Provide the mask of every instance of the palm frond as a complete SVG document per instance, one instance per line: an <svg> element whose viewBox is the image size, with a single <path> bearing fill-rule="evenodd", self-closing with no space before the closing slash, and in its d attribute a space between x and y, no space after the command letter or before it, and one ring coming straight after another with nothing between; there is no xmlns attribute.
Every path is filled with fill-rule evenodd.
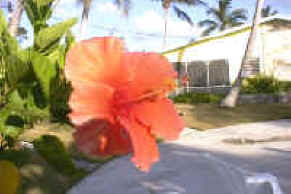
<svg viewBox="0 0 291 194"><path fill-rule="evenodd" d="M211 25L203 31L202 36L207 36L211 34L211 33L217 29L218 25L216 24L212 24L214 25Z"/></svg>
<svg viewBox="0 0 291 194"><path fill-rule="evenodd" d="M220 31L222 31L228 28L235 26L240 25L245 21L247 20L247 11L244 9L237 9L233 10L230 12L232 0L219 0L218 5L219 3L218 8L212 7L207 10L207 14L212 16L216 19L214 21L216 25L216 28ZM211 28L214 24L212 20L208 21L204 21L200 22L200 25L207 26L209 27L211 32ZM206 34L209 33L207 29Z"/></svg>
<svg viewBox="0 0 291 194"><path fill-rule="evenodd" d="M274 10L271 14L271 16L273 16L279 13L276 9L275 12Z"/></svg>
<svg viewBox="0 0 291 194"><path fill-rule="evenodd" d="M131 5L131 0L116 0L114 1L115 3L119 8L120 9L121 9L126 16L128 16Z"/></svg>
<svg viewBox="0 0 291 194"><path fill-rule="evenodd" d="M183 4L190 6L194 6L201 5L208 6L208 5L205 1L201 0L172 0L172 3L176 3Z"/></svg>
<svg viewBox="0 0 291 194"><path fill-rule="evenodd" d="M92 2L92 0L82 0L83 2L83 7L82 18L86 17L87 19L89 14L89 13Z"/></svg>
<svg viewBox="0 0 291 194"><path fill-rule="evenodd" d="M270 5L267 5L266 7L262 9L262 14L261 12L262 15L260 16L265 17L273 16L279 13L278 12L277 10L272 11L272 9Z"/></svg>
<svg viewBox="0 0 291 194"><path fill-rule="evenodd" d="M199 24L200 27L206 27L216 25L218 24L214 21L209 19L205 19L207 20L200 21Z"/></svg>
<svg viewBox="0 0 291 194"><path fill-rule="evenodd" d="M233 22L231 23L231 27L234 27L239 26L244 24L244 22L242 22L236 21L238 22Z"/></svg>
<svg viewBox="0 0 291 194"><path fill-rule="evenodd" d="M231 7L232 0L219 0L219 9L222 17L225 15L227 15L227 12Z"/></svg>
<svg viewBox="0 0 291 194"><path fill-rule="evenodd" d="M180 18L180 19L185 21L192 26L194 25L193 21L192 20L188 14L176 6L173 7L173 8L178 18Z"/></svg>
<svg viewBox="0 0 291 194"><path fill-rule="evenodd" d="M216 21L208 19L204 20L198 23L199 26L201 27L205 27L207 28L203 31L202 36L207 36L212 32L216 30L219 26L219 25Z"/></svg>
<svg viewBox="0 0 291 194"><path fill-rule="evenodd" d="M235 19L236 20L241 20L246 21L248 17L247 16L247 11L244 9L235 9L237 10L233 10L231 13L231 18Z"/></svg>

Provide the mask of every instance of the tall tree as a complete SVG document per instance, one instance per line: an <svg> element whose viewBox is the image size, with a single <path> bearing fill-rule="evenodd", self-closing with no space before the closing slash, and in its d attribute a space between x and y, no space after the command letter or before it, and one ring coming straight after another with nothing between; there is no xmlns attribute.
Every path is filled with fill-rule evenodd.
<svg viewBox="0 0 291 194"><path fill-rule="evenodd" d="M214 19L206 19L198 23L202 27L206 27L206 28L202 35L205 36L216 30L222 31L228 28L234 27L243 24L247 19L247 13L245 9L239 9L231 10L231 6L232 0L219 0L218 4L218 8L214 8L214 7L208 9L207 14L214 17Z"/></svg>
<svg viewBox="0 0 291 194"><path fill-rule="evenodd" d="M8 5L8 11L13 13L12 14L12 15L8 25L8 30L11 36L16 37L20 37L20 40L25 39L27 39L27 32L26 28L22 27L20 27L21 19L24 9L24 1L26 0L17 0L14 6L9 0ZM61 0L49 0L46 2L52 2L54 1L54 5L53 8L57 7L56 6L60 1ZM39 1L40 5L41 4L46 1ZM13 6L15 7L14 10L12 8Z"/></svg>
<svg viewBox="0 0 291 194"><path fill-rule="evenodd" d="M164 22L165 20L164 27L163 46L163 48L165 48L167 43L167 38L168 28L167 30L168 24L169 11L170 9L172 4L183 4L188 6L205 5L207 5L201 0L152 0L155 1L160 1L164 10ZM184 12L180 9L177 7L175 6L173 7L178 17L179 17L186 20L187 21L191 24L191 23L193 24L189 16Z"/></svg>
<svg viewBox="0 0 291 194"><path fill-rule="evenodd" d="M92 2L92 0L78 0L78 3L81 3L83 6L83 8L81 22L80 33L78 39L78 40L82 40L84 37L87 30L89 14L90 9Z"/></svg>
<svg viewBox="0 0 291 194"><path fill-rule="evenodd" d="M78 40L82 40L84 38L87 31L88 22L90 9L92 4L93 0L78 0L76 1L80 4L82 4L83 8L81 22L80 33L78 39ZM118 7L122 9L124 14L127 15L128 15L129 7L130 9L130 4L131 0L114 0L114 2Z"/></svg>
<svg viewBox="0 0 291 194"><path fill-rule="evenodd" d="M17 0L16 3L16 7L13 12L12 15L11 19L9 23L8 30L11 36L16 37L18 34L19 27L24 8L23 5L23 0Z"/></svg>
<svg viewBox="0 0 291 194"><path fill-rule="evenodd" d="M257 68L257 64L258 62L255 50L256 48L256 44L258 37L257 37L260 19L261 19L261 15L264 3L264 0L257 0L255 13L253 18L253 22L251 30L246 48L244 57L243 57L240 70L238 76L235 81L234 85L230 91L224 99L222 100L221 105L223 107L235 107L239 96L240 88L241 90L242 79L246 77L250 77L253 76L258 73L259 69Z"/></svg>
<svg viewBox="0 0 291 194"><path fill-rule="evenodd" d="M266 6L266 7L262 9L262 17L268 17L273 16L279 13L278 12L277 10L272 10L271 6L269 5Z"/></svg>

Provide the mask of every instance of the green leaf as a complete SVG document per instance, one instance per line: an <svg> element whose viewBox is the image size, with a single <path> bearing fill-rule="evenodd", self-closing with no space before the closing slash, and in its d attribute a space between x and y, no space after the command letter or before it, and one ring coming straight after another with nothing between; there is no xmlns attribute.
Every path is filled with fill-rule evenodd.
<svg viewBox="0 0 291 194"><path fill-rule="evenodd" d="M29 0L25 0L24 3L24 5L25 11L32 26L33 26L34 34L34 35L38 33L41 29L47 27L47 20L51 17L52 11L53 11L51 7L52 5L51 1L30 0Z"/></svg>
<svg viewBox="0 0 291 194"><path fill-rule="evenodd" d="M21 57L26 57L20 55L26 55L23 53L19 53L19 56L7 56L7 61L8 63L6 67L7 67L7 74L8 82L11 88L13 88L17 87L18 83L28 78L32 78L31 77L27 75L31 75L31 68L29 63L22 60Z"/></svg>
<svg viewBox="0 0 291 194"><path fill-rule="evenodd" d="M9 104L5 107L0 110L0 133L14 137L18 135L21 131L23 127L24 123L22 118L19 115L18 117L19 113L17 110L17 109L21 109L24 105L24 101L23 100L19 95L17 91L13 91L9 96ZM17 122L14 121L18 120L17 121Z"/></svg>
<svg viewBox="0 0 291 194"><path fill-rule="evenodd" d="M54 1L56 0L33 0L33 2L37 4L39 6L43 6L48 5L48 4L53 2Z"/></svg>
<svg viewBox="0 0 291 194"><path fill-rule="evenodd" d="M39 31L35 38L35 44L37 51L41 53L48 54L53 49L57 48L62 37L71 27L77 23L77 19L75 18L73 18L66 21L47 28L45 28Z"/></svg>
<svg viewBox="0 0 291 194"><path fill-rule="evenodd" d="M56 64L52 62L49 58L40 54L41 53L34 52L33 58L32 61L33 70L35 73L35 74L41 85L42 90L47 100L48 98L49 100L50 92L50 84L52 79L57 75Z"/></svg>
<svg viewBox="0 0 291 194"><path fill-rule="evenodd" d="M1 38L1 34L7 29L7 23L3 12L0 8L0 36Z"/></svg>
<svg viewBox="0 0 291 194"><path fill-rule="evenodd" d="M72 30L69 30L66 35L65 41L66 45L65 48L66 46L66 51L67 53L69 49L73 46L75 42L75 38L72 32L70 31Z"/></svg>

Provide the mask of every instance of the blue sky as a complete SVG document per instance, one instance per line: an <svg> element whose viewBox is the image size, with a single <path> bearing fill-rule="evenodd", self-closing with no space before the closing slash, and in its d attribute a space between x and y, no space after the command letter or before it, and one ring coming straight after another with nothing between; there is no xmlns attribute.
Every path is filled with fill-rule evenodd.
<svg viewBox="0 0 291 194"><path fill-rule="evenodd" d="M112 35L119 36L124 38L128 49L132 51L161 51L162 47L162 40L164 28L163 11L159 2L153 2L149 0L133 0L130 12L128 17L123 16L122 14L112 2L111 0L95 0L89 16L89 23L86 38L89 38L97 36L105 36ZM197 38L202 31L202 29L197 26L192 27L185 22L178 19L177 18L172 11L169 18L167 49L174 48L188 43L191 38ZM60 4L57 7L50 22L55 23L72 17L76 17L80 18L81 14L82 8L76 4L76 0L61 0ZM281 15L291 17L291 0L265 0L265 5L271 5L273 9L279 11ZM248 11L249 19L252 18L255 7L256 0L233 0L233 8L244 8ZM179 6L190 14L193 21L198 22L206 18L208 18L203 7L190 8ZM211 6L217 6L217 0L204 0ZM79 31L79 23L72 29L76 35ZM25 17L21 25L28 27L29 23ZM23 42L24 46L30 45L32 41L30 38L29 40Z"/></svg>

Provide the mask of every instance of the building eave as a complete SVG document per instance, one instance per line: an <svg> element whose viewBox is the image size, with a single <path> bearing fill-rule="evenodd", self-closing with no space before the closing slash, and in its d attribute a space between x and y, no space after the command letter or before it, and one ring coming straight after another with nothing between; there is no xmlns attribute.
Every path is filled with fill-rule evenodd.
<svg viewBox="0 0 291 194"><path fill-rule="evenodd" d="M214 40L222 39L223 38L228 37L244 32L251 30L251 24L246 24L241 26L240 26L229 29L226 30L216 34L201 38L192 43L188 44L166 51L162 52L163 55L174 54L172 53L182 52L186 49L192 47ZM270 17L264 18L261 20L260 25L264 25L273 21L280 20L278 21L283 21L287 22L291 24L291 18L283 16L276 15Z"/></svg>

